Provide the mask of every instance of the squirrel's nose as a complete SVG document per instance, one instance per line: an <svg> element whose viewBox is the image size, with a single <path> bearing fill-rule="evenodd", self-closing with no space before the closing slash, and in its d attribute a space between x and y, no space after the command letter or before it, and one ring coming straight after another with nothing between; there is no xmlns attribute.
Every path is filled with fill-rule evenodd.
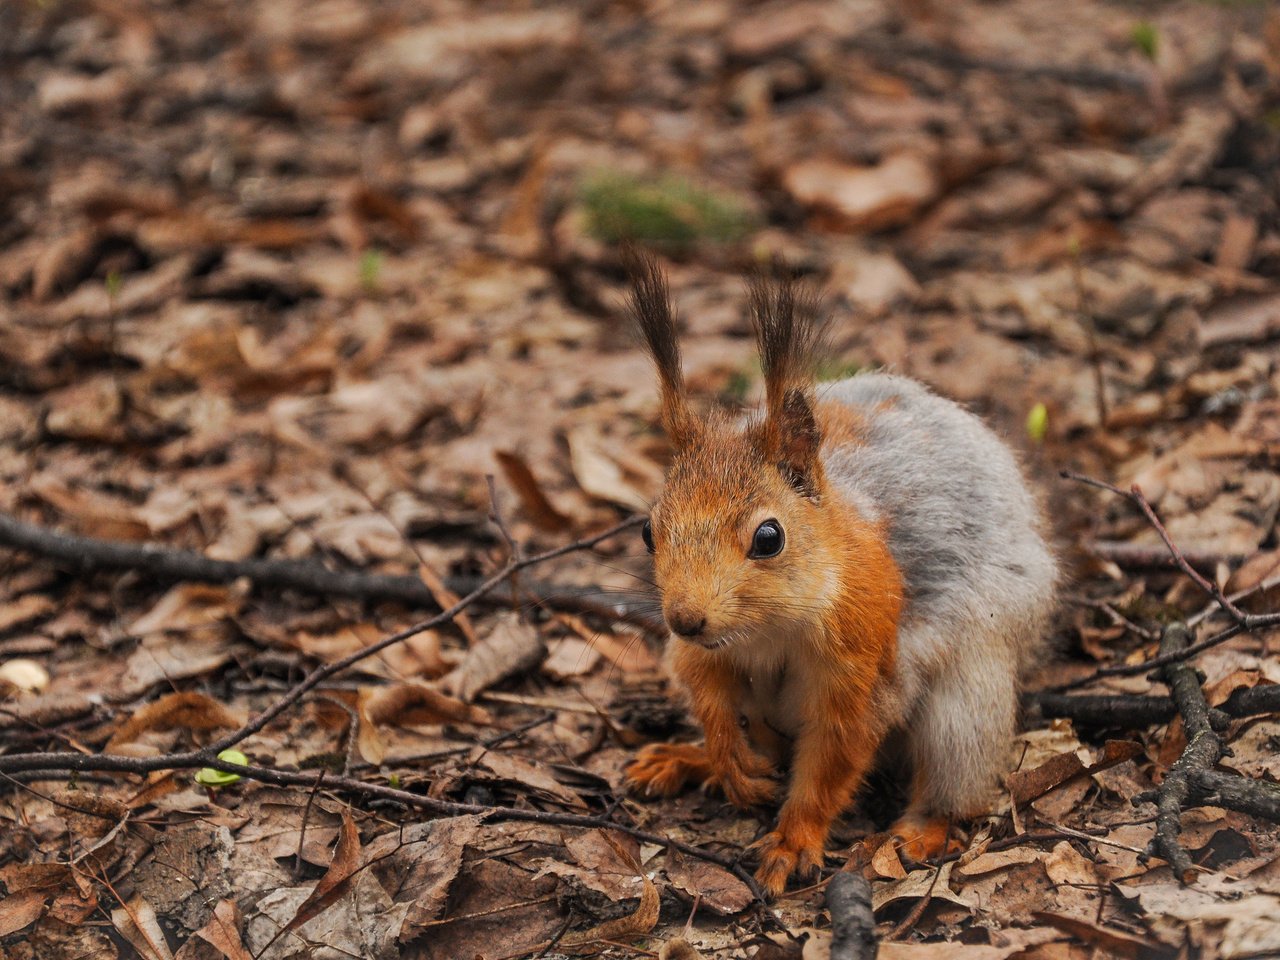
<svg viewBox="0 0 1280 960"><path fill-rule="evenodd" d="M697 614L686 611L672 611L666 615L667 621L673 632L685 638L692 638L701 634L706 626L706 620L705 615Z"/></svg>

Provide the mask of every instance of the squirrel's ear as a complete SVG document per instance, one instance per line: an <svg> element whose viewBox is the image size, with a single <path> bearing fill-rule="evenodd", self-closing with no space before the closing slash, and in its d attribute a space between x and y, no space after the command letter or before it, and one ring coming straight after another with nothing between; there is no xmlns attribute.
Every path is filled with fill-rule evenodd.
<svg viewBox="0 0 1280 960"><path fill-rule="evenodd" d="M662 393L662 419L664 430L677 450L689 445L698 433L698 422L689 409L681 367L680 352L675 320L666 279L656 260L651 256L631 250L625 255L632 282L630 306L633 318L643 337L648 351L656 365Z"/></svg>
<svg viewBox="0 0 1280 960"><path fill-rule="evenodd" d="M779 469L794 489L803 496L816 497L819 490L821 433L814 414L810 396L804 390L792 388L785 391L780 410L767 431Z"/></svg>
<svg viewBox="0 0 1280 960"><path fill-rule="evenodd" d="M751 283L749 302L765 383L767 412L763 428L764 453L777 463L790 483L803 495L816 496L821 468L818 456L821 438L811 399L814 365L822 338L821 310L817 297L790 278L771 279L758 275Z"/></svg>

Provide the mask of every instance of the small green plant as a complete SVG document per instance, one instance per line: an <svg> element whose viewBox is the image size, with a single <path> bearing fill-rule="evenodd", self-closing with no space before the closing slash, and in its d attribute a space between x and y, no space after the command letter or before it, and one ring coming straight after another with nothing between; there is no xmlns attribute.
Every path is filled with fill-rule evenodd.
<svg viewBox="0 0 1280 960"><path fill-rule="evenodd" d="M611 172L592 175L582 185L581 198L587 217L587 228L593 236L609 244L632 242L673 253L685 253L701 243L728 244L742 239L753 225L753 217L743 205L731 197L695 186L685 179L672 175L647 178Z"/></svg>
<svg viewBox="0 0 1280 960"><path fill-rule="evenodd" d="M239 774L219 770L215 768L207 767L199 770L195 776L196 783L210 789L214 789L229 786L237 782L242 778ZM244 753L234 749L228 749L218 753L218 759L228 763L243 766L247 766L250 762Z"/></svg>
<svg viewBox="0 0 1280 960"><path fill-rule="evenodd" d="M1048 410L1044 402L1037 402L1029 411L1026 422L1026 431L1031 441L1037 444L1043 443L1048 431Z"/></svg>
<svg viewBox="0 0 1280 960"><path fill-rule="evenodd" d="M359 278L361 287L365 293L371 295L377 292L379 288L384 258L382 252L376 249L367 249L361 254L359 262Z"/></svg>
<svg viewBox="0 0 1280 960"><path fill-rule="evenodd" d="M122 276L118 270L111 270L107 275L105 279L105 287L109 298L113 303L119 296L123 283Z"/></svg>
<svg viewBox="0 0 1280 960"><path fill-rule="evenodd" d="M1141 20L1133 26L1130 36L1134 47L1150 60L1155 61L1157 53L1159 40L1157 27L1151 21Z"/></svg>

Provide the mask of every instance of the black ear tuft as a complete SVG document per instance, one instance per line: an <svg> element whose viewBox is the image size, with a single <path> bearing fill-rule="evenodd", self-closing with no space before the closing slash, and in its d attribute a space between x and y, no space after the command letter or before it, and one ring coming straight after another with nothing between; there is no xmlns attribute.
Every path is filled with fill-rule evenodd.
<svg viewBox="0 0 1280 960"><path fill-rule="evenodd" d="M819 297L792 278L772 279L758 275L752 281L749 301L765 382L767 412L761 436L765 455L776 462L790 484L802 495L815 497L822 483L819 456L821 433L813 410L812 390L817 357L823 341L824 326Z"/></svg>
<svg viewBox="0 0 1280 960"><path fill-rule="evenodd" d="M631 276L632 288L630 307L633 319L657 368L662 395L663 425L673 444L679 449L689 444L697 433L697 425L688 406L682 373L680 351L675 319L666 278L656 258L631 248L624 255L627 268Z"/></svg>

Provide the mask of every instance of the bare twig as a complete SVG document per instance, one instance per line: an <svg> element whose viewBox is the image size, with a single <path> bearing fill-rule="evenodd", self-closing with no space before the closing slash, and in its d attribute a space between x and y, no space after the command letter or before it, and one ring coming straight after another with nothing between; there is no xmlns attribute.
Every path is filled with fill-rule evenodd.
<svg viewBox="0 0 1280 960"><path fill-rule="evenodd" d="M1180 843L1181 815L1190 798L1193 780L1201 773L1209 771L1225 753L1225 745L1210 723L1208 706L1196 671L1183 662L1164 666L1160 673L1170 692L1184 723L1188 746L1172 765L1154 796L1157 808L1156 828L1151 851L1168 862L1175 876L1184 884L1193 883L1197 869ZM1165 631L1161 643L1161 654L1178 652L1187 646L1188 634L1184 623L1173 623ZM1150 795L1143 795L1134 802L1153 799Z"/></svg>
<svg viewBox="0 0 1280 960"><path fill-rule="evenodd" d="M1163 651L1155 658L1141 663L1103 667L1080 679L1053 687L1054 693L1082 687L1104 677L1131 675L1181 662L1229 640L1243 632L1280 627L1280 612L1253 614L1242 611L1231 598L1226 597L1217 585L1200 574L1185 554L1173 541L1149 502L1136 485L1127 491L1108 483L1070 471L1062 471L1060 476L1114 493L1129 500L1139 508L1163 540L1174 566L1192 578L1212 599L1215 604L1234 621L1231 626L1198 643L1188 643L1175 650Z"/></svg>
<svg viewBox="0 0 1280 960"><path fill-rule="evenodd" d="M448 622L458 614L520 570L573 552L592 548L599 543L641 522L641 518L633 517L598 534L539 554L513 559L451 607L428 619L384 638L335 662L319 667L285 693L264 711L236 731L224 737L211 746L210 750L215 753L233 746L263 729L271 721L317 685L355 664L413 636Z"/></svg>
<svg viewBox="0 0 1280 960"><path fill-rule="evenodd" d="M830 960L874 960L878 952L875 918L872 911L870 885L861 871L841 871L832 877L826 888L826 905L831 916L832 934L830 949Z"/></svg>
<svg viewBox="0 0 1280 960"><path fill-rule="evenodd" d="M1280 786L1262 781L1246 779L1242 776L1204 769L1195 773L1190 779L1191 792L1190 801L1195 805L1223 807L1275 822L1280 823Z"/></svg>
<svg viewBox="0 0 1280 960"><path fill-rule="evenodd" d="M1178 569L1177 561L1162 547L1105 540L1096 540L1086 543L1087 550L1102 560L1108 561L1126 569L1142 569L1169 570ZM1184 551L1183 557L1200 571L1212 573L1220 563L1239 563L1245 558L1241 555L1232 555L1198 551Z"/></svg>
<svg viewBox="0 0 1280 960"><path fill-rule="evenodd" d="M1177 712L1172 698L1129 695L1072 696L1050 691L1030 693L1025 700L1027 706L1035 708L1046 718L1066 717L1083 726L1099 728L1116 728L1133 729L1169 722ZM1217 727L1216 713L1224 718L1239 718L1280 712L1280 684L1237 689L1220 707L1210 709L1210 720Z"/></svg>
<svg viewBox="0 0 1280 960"><path fill-rule="evenodd" d="M419 577L333 570L313 561L255 558L238 561L216 560L191 551L104 540L47 529L0 513L0 546L46 557L69 569L87 573L102 571L133 571L155 581L225 583L245 578L258 587L292 590L314 595L397 601L416 608L438 608L435 597ZM557 609L605 615L660 632L653 618L628 608L625 604L600 602L603 591L597 587L580 587L528 582L521 584L525 593L537 596L538 602ZM445 584L456 594L469 594L483 582L472 576L446 577ZM632 518L614 530L640 524L642 518Z"/></svg>

